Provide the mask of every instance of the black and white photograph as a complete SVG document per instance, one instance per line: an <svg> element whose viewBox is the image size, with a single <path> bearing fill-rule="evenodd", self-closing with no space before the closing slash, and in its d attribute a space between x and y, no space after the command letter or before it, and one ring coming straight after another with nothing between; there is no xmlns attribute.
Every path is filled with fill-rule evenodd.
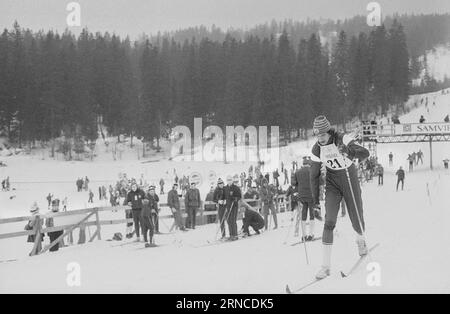
<svg viewBox="0 0 450 314"><path fill-rule="evenodd" d="M450 294L450 1L446 0L81 0L0 0L0 294L144 294L173 296L169 303L155 297L152 301L174 311L274 310L286 306L291 294Z"/></svg>

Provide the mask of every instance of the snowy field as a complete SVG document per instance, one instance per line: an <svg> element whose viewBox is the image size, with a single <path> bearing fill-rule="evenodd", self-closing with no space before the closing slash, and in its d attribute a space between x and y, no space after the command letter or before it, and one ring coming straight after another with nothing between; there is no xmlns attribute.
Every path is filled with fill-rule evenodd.
<svg viewBox="0 0 450 314"><path fill-rule="evenodd" d="M213 246L201 246L214 238L217 225L200 226L194 231L156 236L156 240L160 247L151 249L139 249L143 243L113 247L120 242L107 242L114 232L125 233L124 226L101 227L103 240L80 246L67 247L55 253L48 253L30 258L26 255L31 249L25 238L0 240L0 261L18 259L10 262L0 262L0 292L51 292L74 293L97 292L170 293L283 293L287 282L294 288L311 280L321 264L321 241L306 244L311 264L306 265L304 247L288 245L298 239L292 237L284 244L290 223L290 215L282 214L280 228L249 239ZM450 173L443 169L442 159L450 157L450 143L433 143L434 171L429 170L429 143L378 144L378 158L385 168L384 186L378 187L375 181L362 186L368 244L381 243L371 256L372 261L379 263L381 272L381 287L369 287L366 283L367 272L363 266L352 278L340 279L339 270L347 270L357 258L357 250L352 229L347 217L338 221L333 252L332 276L305 291L320 293L353 293L450 292L450 271L447 265L450 258L450 193ZM36 156L2 157L9 167L0 167L0 179L10 175L14 191L0 193L0 218L28 215L31 202L38 201L42 214L46 212L46 195L50 192L60 199L68 195L69 209L87 208L87 192L76 193L75 179L87 175L91 181L90 186L97 197L98 185L108 185L116 181L118 172L126 172L129 176L139 178L141 174L150 181L157 183L161 177L166 178L166 190L171 186L173 167L180 175L198 172L204 179L200 189L204 199L210 184L208 178L212 169L220 177L248 170L250 163L241 162L228 164L161 160L157 162L144 163L136 158L126 158L116 162L104 156L93 162L70 162L46 160ZM421 97L429 96L429 112L421 105L400 118L401 122L416 123L422 113L428 122L443 121L444 116L450 113L450 95L438 92L426 95L412 96L409 103L420 102ZM406 173L405 191L395 192L395 171L400 165L407 169L407 154L420 149L424 152L424 164L418 166L413 173ZM301 156L309 155L313 141L295 142L281 149L281 158L288 168L292 160L300 160ZM72 261L81 266L81 287L70 287L66 284L67 266ZM24 223L0 225L0 233L23 230ZM102 218L123 219L123 212L115 213L102 213ZM387 161L389 151L394 153L394 166L388 168ZM163 233L171 222L166 220L160 223ZM315 235L320 235L323 226L317 225ZM108 205L97 201L90 206ZM162 196L160 201L165 202L167 197Z"/></svg>

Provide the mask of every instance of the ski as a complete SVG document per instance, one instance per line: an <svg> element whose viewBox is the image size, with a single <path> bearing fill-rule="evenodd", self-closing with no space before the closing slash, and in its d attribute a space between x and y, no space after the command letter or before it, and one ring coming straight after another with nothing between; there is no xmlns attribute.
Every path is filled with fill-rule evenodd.
<svg viewBox="0 0 450 314"><path fill-rule="evenodd" d="M370 254L371 252L379 246L379 243L377 243L371 247L366 255L359 257L355 264L352 267L347 273L345 273L342 271L340 272L343 279L351 275L361 264Z"/></svg>
<svg viewBox="0 0 450 314"><path fill-rule="evenodd" d="M323 239L321 238L323 237L319 237L315 238L311 241L306 241L306 243L313 242L319 240ZM291 243L291 246L300 245L298 244L303 244L304 242L302 239L301 241L293 243L292 245Z"/></svg>
<svg viewBox="0 0 450 314"><path fill-rule="evenodd" d="M196 246L193 247L198 248L204 247L218 245L222 244L235 242L241 240L249 239L253 238L262 234L261 232L259 235L257 234L245 237L239 236L239 238L238 239L233 241L228 239L224 240L223 240L207 241L207 243L202 245Z"/></svg>
<svg viewBox="0 0 450 314"><path fill-rule="evenodd" d="M4 260L0 261L0 263L4 263L17 261L17 259L10 259L8 260Z"/></svg>
<svg viewBox="0 0 450 314"><path fill-rule="evenodd" d="M287 294L293 294L297 293L318 282L324 280L322 279L313 278L315 279L302 286L294 290L291 290L288 285L287 284L285 289Z"/></svg>

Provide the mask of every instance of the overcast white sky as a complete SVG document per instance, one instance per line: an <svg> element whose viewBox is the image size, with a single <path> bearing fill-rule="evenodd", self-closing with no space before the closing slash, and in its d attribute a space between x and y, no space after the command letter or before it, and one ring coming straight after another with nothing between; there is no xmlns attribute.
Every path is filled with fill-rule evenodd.
<svg viewBox="0 0 450 314"><path fill-rule="evenodd" d="M214 24L222 28L235 27L250 27L273 19L280 20L288 19L303 20L307 18L324 18L341 19L359 14L367 14L366 7L370 1L364 0L77 0L81 7L81 24L88 27L92 31L105 31L114 32L121 35L129 34L133 38L142 33L154 33L158 31L173 30L190 26L203 25L210 26ZM71 0L0 0L0 28L10 28L16 19L21 26L35 30L42 29L46 30L51 29L62 31L67 27L66 22L67 11L66 6ZM450 0L378 0L384 15L395 13L443 13L450 12ZM69 27L71 31L77 33L81 27Z"/></svg>

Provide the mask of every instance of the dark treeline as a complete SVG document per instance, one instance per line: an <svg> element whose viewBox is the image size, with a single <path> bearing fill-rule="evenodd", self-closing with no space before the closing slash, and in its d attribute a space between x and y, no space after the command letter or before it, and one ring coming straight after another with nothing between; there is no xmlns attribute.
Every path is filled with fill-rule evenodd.
<svg viewBox="0 0 450 314"><path fill-rule="evenodd" d="M358 36L360 32L370 33L371 27L367 25L366 16L360 15L348 19L335 21L335 20L320 21L316 20L299 21L287 20L282 22L274 21L268 23L257 25L247 30L237 29L229 29L225 31L215 26L208 28L204 26L195 27L169 32L159 33L150 37L151 42L156 44L160 41L162 37L169 37L173 38L178 42L183 42L194 37L198 39L206 38L220 42L224 41L226 36L230 35L238 40L243 40L251 35L261 38L269 37L273 34L279 34L286 30L294 47L298 47L300 41L304 38L309 38L312 34L320 32L323 36L330 37L330 40L334 41L334 34L338 34L343 30L349 38L353 36ZM425 54L426 51L432 49L436 46L450 42L450 14L432 14L410 15L406 14L390 16L385 17L383 23L389 29L395 20L403 26L407 41L408 50L411 57L418 57Z"/></svg>
<svg viewBox="0 0 450 314"><path fill-rule="evenodd" d="M150 40L134 42L109 34L91 33L86 29L77 37L70 33L36 32L22 29L17 23L9 30L4 30L0 37L0 127L11 141L19 144L50 140L61 135L87 141L97 139L99 122L106 127L111 135L125 134L141 137L146 141L153 142L175 125L192 126L194 117L202 117L205 125L279 125L282 132L310 128L313 117L318 114L327 114L336 123L342 123L354 117L362 118L370 112L387 110L390 104L401 104L407 99L410 86L409 55L405 33L401 24L395 20L389 28L382 26L350 36L342 30L334 44L321 45L319 34L313 33L295 43L287 30L277 36L273 35L260 37L253 34L241 40L229 35L222 40L192 38L181 43L170 37L160 38L157 45Z"/></svg>

